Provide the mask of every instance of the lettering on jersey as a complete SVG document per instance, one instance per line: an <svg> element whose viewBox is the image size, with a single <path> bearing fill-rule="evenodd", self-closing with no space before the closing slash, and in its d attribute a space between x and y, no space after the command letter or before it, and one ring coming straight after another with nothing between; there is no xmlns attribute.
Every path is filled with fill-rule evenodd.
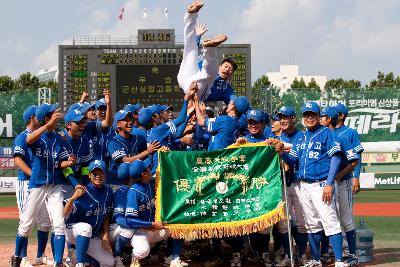
<svg viewBox="0 0 400 267"><path fill-rule="evenodd" d="M313 159L319 159L319 152L315 151L309 151L308 158Z"/></svg>
<svg viewBox="0 0 400 267"><path fill-rule="evenodd" d="M142 205L139 206L139 212L141 212L145 211L146 207L143 203Z"/></svg>
<svg viewBox="0 0 400 267"><path fill-rule="evenodd" d="M321 142L316 142L315 145L314 149L317 150L321 150L321 146L322 146Z"/></svg>

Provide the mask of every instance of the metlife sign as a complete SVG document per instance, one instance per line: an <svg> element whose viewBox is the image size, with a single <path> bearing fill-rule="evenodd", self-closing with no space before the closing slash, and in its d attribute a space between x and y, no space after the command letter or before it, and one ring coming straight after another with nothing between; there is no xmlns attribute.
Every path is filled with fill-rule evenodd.
<svg viewBox="0 0 400 267"><path fill-rule="evenodd" d="M13 122L12 118L13 118L12 114L5 114L0 116L0 138L4 138L5 137L9 138L13 137Z"/></svg>

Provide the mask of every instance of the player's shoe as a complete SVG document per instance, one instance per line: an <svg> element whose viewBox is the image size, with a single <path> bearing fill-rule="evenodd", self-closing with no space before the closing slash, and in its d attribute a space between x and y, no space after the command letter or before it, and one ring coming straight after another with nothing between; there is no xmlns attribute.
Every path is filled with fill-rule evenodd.
<svg viewBox="0 0 400 267"><path fill-rule="evenodd" d="M195 13L199 11L204 5L205 4L199 1L195 1L187 8L187 12L190 13Z"/></svg>
<svg viewBox="0 0 400 267"><path fill-rule="evenodd" d="M306 255L305 254L299 258L298 259L298 265L300 266L304 266L308 261L308 259Z"/></svg>
<svg viewBox="0 0 400 267"><path fill-rule="evenodd" d="M85 264L83 263L78 263L74 266L77 267L85 267Z"/></svg>
<svg viewBox="0 0 400 267"><path fill-rule="evenodd" d="M269 256L269 253L265 252L262 255L262 262L263 262L265 267L272 267L273 265L273 264Z"/></svg>
<svg viewBox="0 0 400 267"><path fill-rule="evenodd" d="M359 265L359 261L357 257L355 256L357 255L349 254L348 258L347 259L344 263L346 267L353 266L357 266Z"/></svg>
<svg viewBox="0 0 400 267"><path fill-rule="evenodd" d="M21 263L20 266L23 267L33 267L33 266L29 261L27 257L22 257Z"/></svg>
<svg viewBox="0 0 400 267"><path fill-rule="evenodd" d="M309 260L305 265L304 263L304 267L321 267L323 266L321 261L317 261L313 259Z"/></svg>
<svg viewBox="0 0 400 267"><path fill-rule="evenodd" d="M53 265L54 263L54 261L50 259L47 258L47 256L43 255L40 257L35 259L35 265Z"/></svg>
<svg viewBox="0 0 400 267"><path fill-rule="evenodd" d="M321 255L320 260L322 263L327 264L332 263L332 261L330 257L329 253L325 253Z"/></svg>
<svg viewBox="0 0 400 267"><path fill-rule="evenodd" d="M237 252L232 254L232 260L230 262L230 266L233 267L241 267L241 257L239 252Z"/></svg>
<svg viewBox="0 0 400 267"><path fill-rule="evenodd" d="M224 42L228 39L226 35L218 35L211 39L205 39L203 43L203 47L216 47L220 44Z"/></svg>
<svg viewBox="0 0 400 267"><path fill-rule="evenodd" d="M281 262L275 265L275 266L282 267L291 266L291 260L286 254L285 257L280 261Z"/></svg>
<svg viewBox="0 0 400 267"><path fill-rule="evenodd" d="M10 267L20 267L21 265L22 258L14 255L12 256L11 257L9 263L10 261Z"/></svg>
<svg viewBox="0 0 400 267"><path fill-rule="evenodd" d="M335 267L345 267L345 263L341 261L336 261L335 263Z"/></svg>
<svg viewBox="0 0 400 267"><path fill-rule="evenodd" d="M171 254L169 257L164 257L164 261L163 266L167 266L166 267L170 266L171 262L173 261L172 256ZM180 260L180 264L185 267L189 265L189 264L182 260ZM180 259L179 256L178 258Z"/></svg>
<svg viewBox="0 0 400 267"><path fill-rule="evenodd" d="M121 256L116 256L115 259L115 265L113 266L118 267L125 267L125 266L123 262L123 260Z"/></svg>
<svg viewBox="0 0 400 267"><path fill-rule="evenodd" d="M350 257L351 254L350 253L348 248L346 246L343 250L342 256L343 258L347 258Z"/></svg>
<svg viewBox="0 0 400 267"><path fill-rule="evenodd" d="M186 263L182 261L181 261L179 257L177 257L177 258L171 261L169 266L172 267L184 267L188 265L183 265L188 263Z"/></svg>
<svg viewBox="0 0 400 267"><path fill-rule="evenodd" d="M141 267L141 264L139 259L133 256L132 256L131 260L130 267Z"/></svg>
<svg viewBox="0 0 400 267"><path fill-rule="evenodd" d="M62 263L54 263L54 265L52 266L57 267L65 267L64 263L60 262Z"/></svg>

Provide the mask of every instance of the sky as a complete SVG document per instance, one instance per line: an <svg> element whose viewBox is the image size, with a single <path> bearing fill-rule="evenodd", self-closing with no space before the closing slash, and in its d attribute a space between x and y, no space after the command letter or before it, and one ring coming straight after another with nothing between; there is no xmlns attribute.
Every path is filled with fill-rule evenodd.
<svg viewBox="0 0 400 267"><path fill-rule="evenodd" d="M279 64L298 64L302 75L325 75L329 78L359 79L364 84L377 77L378 70L393 73L400 76L400 0L215 0L204 0L205 5L199 14L199 20L206 23L209 35L224 33L228 35L228 43L250 43L252 58L252 82L266 72L279 71ZM186 8L190 1L182 0L43 0L30 1L17 0L13 1L2 1L0 12L1 33L0 38L0 76L8 75L14 78L27 71L36 74L39 69L47 68L57 64L59 44L72 44L72 36L109 35L113 37L126 37L137 34L137 29L164 28L174 28L176 35L183 35L183 18ZM125 9L123 20L117 20L120 9ZM168 21L164 15L164 8L168 8ZM145 7L148 15L144 20L142 16Z"/></svg>

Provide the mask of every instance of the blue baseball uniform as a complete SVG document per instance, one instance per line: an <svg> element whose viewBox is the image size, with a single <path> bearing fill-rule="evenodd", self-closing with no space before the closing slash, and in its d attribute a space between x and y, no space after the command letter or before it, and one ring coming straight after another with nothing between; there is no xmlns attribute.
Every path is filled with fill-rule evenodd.
<svg viewBox="0 0 400 267"><path fill-rule="evenodd" d="M108 127L105 129L103 129L100 119L96 121L92 121L88 122L82 135L86 137L90 142L94 157L93 159L102 160L108 164L110 160L110 156L108 152L108 143L116 134L112 127Z"/></svg>
<svg viewBox="0 0 400 267"><path fill-rule="evenodd" d="M210 140L208 150L212 151L225 148L230 145L234 143L238 135L239 127L239 121L237 117L225 115L223 115L216 118L211 119L207 118L204 123L207 131L213 135Z"/></svg>
<svg viewBox="0 0 400 267"><path fill-rule="evenodd" d="M312 182L322 180L327 180L330 168L330 158L335 154L341 151L340 145L337 141L333 132L328 128L320 125L311 130L306 130L304 136L298 144L290 151L289 155L297 159L298 159L299 169L298 176L300 180L306 180ZM326 184L333 185L334 177L330 177Z"/></svg>
<svg viewBox="0 0 400 267"><path fill-rule="evenodd" d="M300 141L304 138L304 132L302 132L296 129L293 133L289 134L284 133L283 131L279 137L280 140L284 142L292 145L292 150L294 146L295 147L297 148L301 145ZM289 170L286 173L287 185L290 186L290 183L297 180L297 178L298 164L293 165L289 166Z"/></svg>
<svg viewBox="0 0 400 267"><path fill-rule="evenodd" d="M69 137L68 133L64 128L63 133L64 134L63 138L65 142L65 146L69 154L60 159L63 161L68 159L68 155L72 154L76 156L76 163L70 167L74 173L74 178L81 178L81 183L85 186L88 182L88 178L86 173L82 173L81 167L87 167L93 159L93 152L90 146L89 140L83 135L76 139L73 139L70 135ZM77 186L74 183L73 186Z"/></svg>
<svg viewBox="0 0 400 267"><path fill-rule="evenodd" d="M126 205L125 217L127 218L127 222L131 227L131 228L150 227L152 226L152 222L154 222L155 212L155 180L153 179L148 183L135 183L129 188L128 195Z"/></svg>
<svg viewBox="0 0 400 267"><path fill-rule="evenodd" d="M26 136L32 132L29 128L27 128L15 138L13 148L13 155L14 157L18 155L22 156L24 160L25 163L31 168L32 168L32 152L31 150L26 143ZM30 176L29 176L24 173L19 169L18 170L18 180L21 181L25 180L29 180Z"/></svg>
<svg viewBox="0 0 400 267"><path fill-rule="evenodd" d="M125 228L129 228L129 227L126 223L125 215L126 209L126 205L128 193L130 187L123 185L114 193L114 207L113 211L112 220L118 224L119 225Z"/></svg>
<svg viewBox="0 0 400 267"><path fill-rule="evenodd" d="M90 224L92 228L92 237L98 236L102 233L103 229L103 224L106 217L110 215L113 209L113 193L111 188L109 185L105 185L101 188L97 188L90 182L86 187L86 191L84 195L75 200L73 204L73 209L66 221L66 226L70 229L72 224L76 223L83 222Z"/></svg>
<svg viewBox="0 0 400 267"><path fill-rule="evenodd" d="M64 141L61 136L53 132L44 132L38 140L29 146L32 150L33 157L32 174L30 179L29 188L36 188L48 184L55 184L55 185L64 183L65 179L59 166L62 159L68 158L69 154Z"/></svg>
<svg viewBox="0 0 400 267"><path fill-rule="evenodd" d="M207 97L205 101L209 102L214 101L224 101L225 104L228 105L230 101L234 98L234 91L232 87L229 82L223 79L218 75L217 76L214 82L211 87L210 90L211 90L211 94Z"/></svg>
<svg viewBox="0 0 400 267"><path fill-rule="evenodd" d="M125 138L120 135L115 135L111 140L108 145L108 150L111 157L111 161L109 174L107 178L107 184L113 184L118 185L122 183L117 178L117 173L118 167L122 162L122 157L131 157L141 153L147 149L147 144L146 140L143 136L139 135L130 135L129 138Z"/></svg>

